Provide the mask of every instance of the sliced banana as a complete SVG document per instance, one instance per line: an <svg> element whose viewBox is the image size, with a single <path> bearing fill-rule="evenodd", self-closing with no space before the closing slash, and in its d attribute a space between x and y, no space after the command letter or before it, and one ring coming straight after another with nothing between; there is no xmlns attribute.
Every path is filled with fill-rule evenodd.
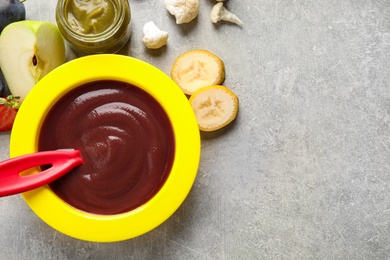
<svg viewBox="0 0 390 260"><path fill-rule="evenodd" d="M206 50L190 50L177 57L173 64L171 71L171 77L180 87L185 94L190 95L200 88L202 87L222 84L225 78L225 69L223 61L217 56Z"/></svg>
<svg viewBox="0 0 390 260"><path fill-rule="evenodd" d="M225 86L215 85L201 88L195 92L193 94L190 98L189 101L194 111L200 130L205 131L212 131L220 129L232 122L236 118L238 111L238 103L239 105L238 97L229 89Z"/></svg>

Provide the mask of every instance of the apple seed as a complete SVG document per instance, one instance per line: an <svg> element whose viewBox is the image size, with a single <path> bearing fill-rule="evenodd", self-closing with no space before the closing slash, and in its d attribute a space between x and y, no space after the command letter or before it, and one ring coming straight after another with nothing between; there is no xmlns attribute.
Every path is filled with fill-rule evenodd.
<svg viewBox="0 0 390 260"><path fill-rule="evenodd" d="M37 66L37 62L38 63L36 55L34 55L32 59L32 62L34 66Z"/></svg>

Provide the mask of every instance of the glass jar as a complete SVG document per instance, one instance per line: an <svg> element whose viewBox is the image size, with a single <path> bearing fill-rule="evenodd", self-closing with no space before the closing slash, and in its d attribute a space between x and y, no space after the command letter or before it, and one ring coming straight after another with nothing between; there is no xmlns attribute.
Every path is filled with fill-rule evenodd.
<svg viewBox="0 0 390 260"><path fill-rule="evenodd" d="M102 53L114 53L120 50L128 41L131 33L130 23L131 19L131 12L128 0L59 0L56 9L56 19L57 25L64 38L69 44L72 49L79 55L84 55Z"/></svg>

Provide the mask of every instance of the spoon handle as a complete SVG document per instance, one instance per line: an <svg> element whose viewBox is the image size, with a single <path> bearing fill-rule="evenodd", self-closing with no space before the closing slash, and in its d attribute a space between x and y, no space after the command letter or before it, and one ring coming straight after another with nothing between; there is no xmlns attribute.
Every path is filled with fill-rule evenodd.
<svg viewBox="0 0 390 260"><path fill-rule="evenodd" d="M46 151L29 154L13 158L0 162L0 197L12 195L31 190L47 184L57 179L65 174L75 167L83 163L79 150L67 149L69 150ZM36 173L27 175L21 174L22 172L40 166L51 166L51 167L43 171Z"/></svg>

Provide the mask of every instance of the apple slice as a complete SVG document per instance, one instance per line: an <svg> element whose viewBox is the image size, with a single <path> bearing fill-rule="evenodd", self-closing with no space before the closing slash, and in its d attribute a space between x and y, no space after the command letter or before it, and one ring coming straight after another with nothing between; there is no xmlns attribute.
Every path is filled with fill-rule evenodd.
<svg viewBox="0 0 390 260"><path fill-rule="evenodd" d="M2 32L0 36L0 67L3 73L11 93L15 96L19 96L21 101L25 98L28 93L40 79L52 70L65 62L65 46L63 38L55 24L48 22L26 20L12 23L7 26Z"/></svg>

